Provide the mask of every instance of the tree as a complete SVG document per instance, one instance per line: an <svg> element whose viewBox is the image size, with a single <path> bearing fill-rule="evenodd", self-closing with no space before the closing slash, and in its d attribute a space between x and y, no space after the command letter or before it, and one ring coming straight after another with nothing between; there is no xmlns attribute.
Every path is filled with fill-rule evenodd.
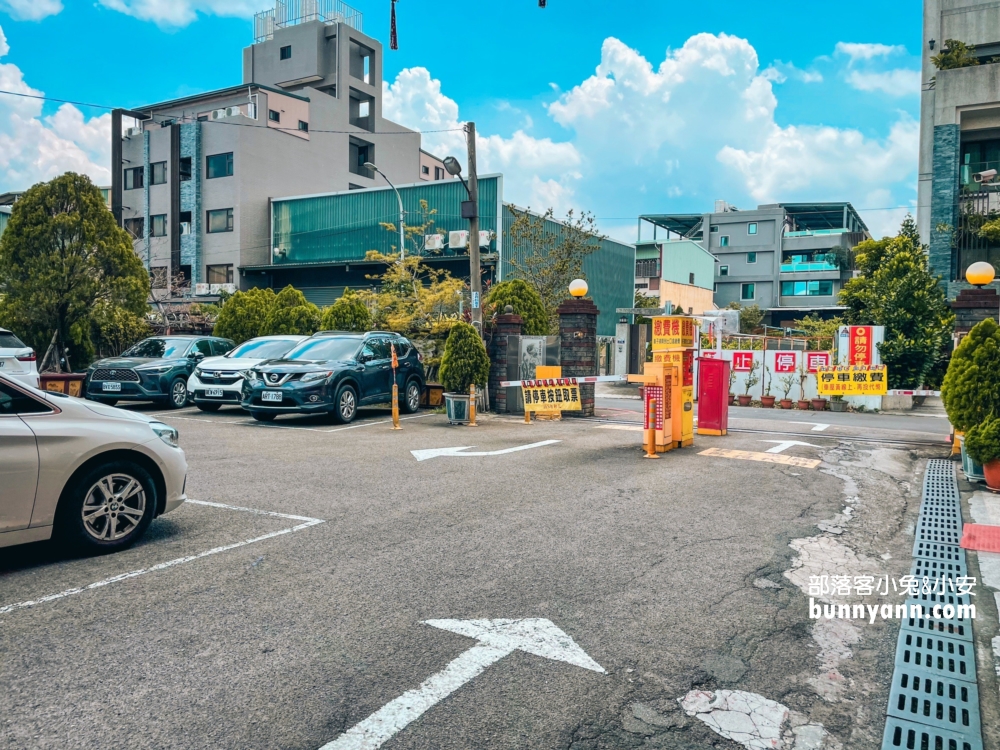
<svg viewBox="0 0 1000 750"><path fill-rule="evenodd" d="M640 290L636 290L634 296L633 307L637 309L658 309L660 306L660 300L643 294ZM633 324L642 325L652 322L652 318L641 315L634 315Z"/></svg>
<svg viewBox="0 0 1000 750"><path fill-rule="evenodd" d="M530 213L530 209L522 211L510 206L509 209L514 218L507 235L511 262L515 275L525 280L541 297L549 323L549 331L557 331L559 322L557 308L567 297L569 283L578 278L586 279L583 269L584 260L599 248L603 236L598 232L595 217L586 212L576 215L571 209L563 223L554 222L554 210L550 208L540 217Z"/></svg>
<svg viewBox="0 0 1000 750"><path fill-rule="evenodd" d="M96 355L101 358L119 356L126 350L139 341L153 334L153 329L145 318L132 312L101 301L94 310L92 339L95 345Z"/></svg>
<svg viewBox="0 0 1000 750"><path fill-rule="evenodd" d="M303 293L292 286L288 285L278 293L264 323L262 335L311 335L319 329L321 321L321 312L317 306L307 301Z"/></svg>
<svg viewBox="0 0 1000 750"><path fill-rule="evenodd" d="M846 306L845 321L851 325L879 325L885 327L885 340L879 347L882 363L888 366L889 388L916 388L923 385L950 338L954 318L938 279L929 270L926 248L921 246L913 217L907 216L897 237L862 242L856 249L857 268L862 275L848 281L840 293L840 303Z"/></svg>
<svg viewBox="0 0 1000 750"><path fill-rule="evenodd" d="M344 294L322 313L321 327L325 330L336 330L358 332L364 332L371 328L371 316L366 305L357 294L346 288Z"/></svg>
<svg viewBox="0 0 1000 750"><path fill-rule="evenodd" d="M803 332L808 338L807 349L811 351L830 351L836 349L839 327L844 324L843 319L836 316L829 319L823 319L818 316L808 316L793 322L793 328Z"/></svg>
<svg viewBox="0 0 1000 750"><path fill-rule="evenodd" d="M729 304L728 309L740 310L740 334L752 334L762 326L765 313L756 303L748 306L743 306L739 303L734 301Z"/></svg>
<svg viewBox="0 0 1000 750"><path fill-rule="evenodd" d="M446 391L453 393L468 393L470 385L475 384L481 387L485 387L489 376L490 362L484 343L473 326L463 322L456 322L448 336L440 370L441 381Z"/></svg>
<svg viewBox="0 0 1000 750"><path fill-rule="evenodd" d="M49 182L34 185L15 204L6 230L0 239L0 287L5 291L0 307L0 323L19 332L38 351L44 352L40 369L71 369L72 364L85 367L93 353L94 316L100 305L110 305L139 317L145 313L150 279L133 248L129 233L118 227L101 194L88 177L70 172Z"/></svg>
<svg viewBox="0 0 1000 750"><path fill-rule="evenodd" d="M975 46L967 44L961 41L950 39L946 39L940 53L931 57L932 62L938 70L946 70L973 66L977 66L981 63L975 53Z"/></svg>
<svg viewBox="0 0 1000 750"><path fill-rule="evenodd" d="M274 306L276 298L274 291L268 288L254 288L245 292L237 291L222 304L213 333L217 336L232 339L237 345L262 334L269 314Z"/></svg>
<svg viewBox="0 0 1000 750"><path fill-rule="evenodd" d="M540 295L522 279L512 279L495 284L490 290L484 306L487 319L504 313L505 306L510 305L515 313L522 317L522 331L524 335L543 336L549 333L549 321Z"/></svg>
<svg viewBox="0 0 1000 750"><path fill-rule="evenodd" d="M991 319L986 319L977 325L965 336L952 355L942 387L942 400L950 421L956 430L966 432L991 416L1000 416L1000 327Z"/></svg>

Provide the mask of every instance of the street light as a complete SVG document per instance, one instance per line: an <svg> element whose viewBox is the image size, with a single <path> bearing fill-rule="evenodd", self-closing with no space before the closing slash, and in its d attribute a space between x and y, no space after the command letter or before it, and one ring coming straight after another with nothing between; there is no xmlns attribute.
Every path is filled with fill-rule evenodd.
<svg viewBox="0 0 1000 750"><path fill-rule="evenodd" d="M586 281L582 279L576 279L569 284L569 290L571 295L575 298L582 298L587 294L589 287Z"/></svg>
<svg viewBox="0 0 1000 750"><path fill-rule="evenodd" d="M373 163L369 162L365 162L363 166L380 174L394 191L396 195L399 205L400 216L399 223L400 247L400 262L404 262L405 256L405 212L400 194L393 184L383 172Z"/></svg>
<svg viewBox="0 0 1000 750"><path fill-rule="evenodd" d="M992 282L995 278L996 272L993 266L989 262L980 261L969 266L966 272L966 278L969 283L979 288Z"/></svg>

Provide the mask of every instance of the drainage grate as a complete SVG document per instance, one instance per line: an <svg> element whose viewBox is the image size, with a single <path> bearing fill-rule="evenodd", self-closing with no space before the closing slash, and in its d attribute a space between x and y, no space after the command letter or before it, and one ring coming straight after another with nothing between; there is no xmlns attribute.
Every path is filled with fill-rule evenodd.
<svg viewBox="0 0 1000 750"><path fill-rule="evenodd" d="M922 507L920 513L920 524L926 526L930 525L936 528L954 528L960 531L962 526L961 515L957 504L941 505L925 503Z"/></svg>
<svg viewBox="0 0 1000 750"><path fill-rule="evenodd" d="M934 617L931 611L924 607L924 617L916 617L912 616L902 620L901 631L907 631L928 636L932 635L958 639L971 643L973 638L971 619L964 617L959 619L957 611L953 617ZM906 603L908 612L912 612L911 605L924 605L915 599L908 599Z"/></svg>
<svg viewBox="0 0 1000 750"><path fill-rule="evenodd" d="M917 540L914 545L913 553L913 557L919 560L936 560L944 562L948 562L956 560L961 561L964 567L965 561L964 551L956 545L950 545L928 542Z"/></svg>
<svg viewBox="0 0 1000 750"><path fill-rule="evenodd" d="M912 551L912 555L916 557L920 556L924 550L931 549L930 545L950 545L958 548L961 538L961 533L958 529L939 528L935 528L918 523L916 531L916 537Z"/></svg>
<svg viewBox="0 0 1000 750"><path fill-rule="evenodd" d="M922 724L909 720L888 716L882 744L883 750L895 750L900 747L909 750L982 750L983 747L978 725L974 732L959 732Z"/></svg>
<svg viewBox="0 0 1000 750"><path fill-rule="evenodd" d="M978 688L976 684L940 677L933 677L919 669L906 669L895 672L893 688L889 700L889 714L894 717L943 728L964 735L980 727Z"/></svg>
<svg viewBox="0 0 1000 750"><path fill-rule="evenodd" d="M915 557L910 573L918 578L927 577L933 580L943 577L949 580L954 580L958 577L968 576L968 569L964 550L950 545L934 545L935 549L927 549L923 555Z"/></svg>
<svg viewBox="0 0 1000 750"><path fill-rule="evenodd" d="M895 658L896 676L897 680L900 671L917 672L924 676L940 677L949 680L976 682L976 668L972 645L965 641L905 631L901 631ZM890 711L894 702L890 701Z"/></svg>

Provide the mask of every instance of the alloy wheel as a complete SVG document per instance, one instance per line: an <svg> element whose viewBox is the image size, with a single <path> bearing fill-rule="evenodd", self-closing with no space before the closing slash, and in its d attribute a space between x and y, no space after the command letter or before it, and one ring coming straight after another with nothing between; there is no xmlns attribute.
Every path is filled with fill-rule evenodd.
<svg viewBox="0 0 1000 750"><path fill-rule="evenodd" d="M127 474L116 473L103 477L90 488L85 496L81 511L84 528L92 538L102 541L115 541L127 536L138 526L144 515L146 507L146 492L139 480Z"/></svg>
<svg viewBox="0 0 1000 750"><path fill-rule="evenodd" d="M339 405L339 411L341 418L345 421L350 421L353 417L356 410L356 400L353 390L346 389L341 393Z"/></svg>
<svg viewBox="0 0 1000 750"><path fill-rule="evenodd" d="M406 395L408 408L411 412L415 412L419 407L421 394L420 389L416 383L410 383L407 389Z"/></svg>
<svg viewBox="0 0 1000 750"><path fill-rule="evenodd" d="M187 391L187 384L181 379L175 381L171 388L171 398L174 404L177 408L181 408L186 405L188 396Z"/></svg>

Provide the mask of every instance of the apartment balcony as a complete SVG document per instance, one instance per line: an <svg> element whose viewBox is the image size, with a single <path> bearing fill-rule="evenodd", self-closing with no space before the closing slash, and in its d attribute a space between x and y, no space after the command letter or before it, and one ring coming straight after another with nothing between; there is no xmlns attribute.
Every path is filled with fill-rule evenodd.
<svg viewBox="0 0 1000 750"><path fill-rule="evenodd" d="M826 261L811 261L807 262L789 262L780 264L780 273L808 273L830 271L839 273L840 269L837 264Z"/></svg>

